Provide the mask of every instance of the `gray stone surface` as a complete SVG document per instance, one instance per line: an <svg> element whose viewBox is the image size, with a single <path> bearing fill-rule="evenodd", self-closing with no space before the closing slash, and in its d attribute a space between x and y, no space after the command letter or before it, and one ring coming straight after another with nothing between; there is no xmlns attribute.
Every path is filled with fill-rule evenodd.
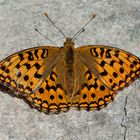
<svg viewBox="0 0 140 140"><path fill-rule="evenodd" d="M79 46L89 44L102 44L109 45L127 50L140 57L140 0L85 0L45 0L31 0L33 1L25 0L0 0L0 60L11 54L26 48L34 47L39 45L52 44L33 30L36 26L42 33L47 35L60 46L62 46L65 39L50 23L43 14L46 10L55 23L67 36L71 36L83 26L95 12L97 16L93 22L89 24L84 33L81 34L75 41L76 47ZM126 140L140 140L140 82L138 79L136 82L118 94L113 103L111 103L105 108L100 111L90 111L92 112L70 110L69 112L56 115L46 115L30 108L24 101L16 98L13 98L4 93L0 92L0 140L75 140L124 140L124 135Z"/></svg>

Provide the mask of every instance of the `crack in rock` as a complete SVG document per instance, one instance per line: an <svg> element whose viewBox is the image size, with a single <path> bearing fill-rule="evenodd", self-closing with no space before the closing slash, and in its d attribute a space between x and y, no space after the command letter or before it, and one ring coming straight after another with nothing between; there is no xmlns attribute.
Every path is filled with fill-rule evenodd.
<svg viewBox="0 0 140 140"><path fill-rule="evenodd" d="M127 109L126 108L128 100L128 97L130 93L128 93L127 97L126 95L123 111L124 109L124 113L121 123L121 127L125 128L124 129L124 140L126 140L127 128L128 127L124 124L123 124L125 119L127 116Z"/></svg>

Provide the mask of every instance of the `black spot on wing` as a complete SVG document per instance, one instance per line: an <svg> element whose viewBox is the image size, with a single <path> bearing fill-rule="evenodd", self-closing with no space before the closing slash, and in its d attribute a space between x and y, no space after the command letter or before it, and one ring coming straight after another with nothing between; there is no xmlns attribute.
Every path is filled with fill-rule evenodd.
<svg viewBox="0 0 140 140"><path fill-rule="evenodd" d="M1 68L3 71L6 70L6 66L4 64Z"/></svg>
<svg viewBox="0 0 140 140"><path fill-rule="evenodd" d="M104 48L101 48L100 56L103 57L104 52Z"/></svg>
<svg viewBox="0 0 140 140"><path fill-rule="evenodd" d="M28 71L31 67L32 66L28 63L25 63L24 66L26 66L26 67Z"/></svg>
<svg viewBox="0 0 140 140"><path fill-rule="evenodd" d="M111 57L110 53L111 49L107 49L106 54L106 58L111 58Z"/></svg>
<svg viewBox="0 0 140 140"><path fill-rule="evenodd" d="M28 60L34 60L34 59L33 55L31 51L27 52L28 56Z"/></svg>
<svg viewBox="0 0 140 140"><path fill-rule="evenodd" d="M18 56L19 54L19 59L22 61L24 59L23 54L19 53Z"/></svg>
<svg viewBox="0 0 140 140"><path fill-rule="evenodd" d="M111 61L110 62L110 66L112 66L113 67L115 62L117 61L113 60Z"/></svg>
<svg viewBox="0 0 140 140"><path fill-rule="evenodd" d="M48 55L48 50L47 49L43 49L41 54L41 58L46 58Z"/></svg>
<svg viewBox="0 0 140 140"><path fill-rule="evenodd" d="M95 57L98 57L98 52L97 54L96 48L91 48L93 49L90 49L91 54Z"/></svg>
<svg viewBox="0 0 140 140"><path fill-rule="evenodd" d="M43 75L39 74L36 72L34 75L35 78L41 78L42 76Z"/></svg>
<svg viewBox="0 0 140 140"><path fill-rule="evenodd" d="M41 67L39 63L38 65L37 61L34 65L36 69L39 69Z"/></svg>
<svg viewBox="0 0 140 140"><path fill-rule="evenodd" d="M100 64L100 66L104 67L104 66L106 63L103 59Z"/></svg>
<svg viewBox="0 0 140 140"><path fill-rule="evenodd" d="M34 54L37 59L39 59L38 52L38 50L36 50L35 49Z"/></svg>
<svg viewBox="0 0 140 140"><path fill-rule="evenodd" d="M20 64L18 63L16 66L17 70L18 69L20 68Z"/></svg>
<svg viewBox="0 0 140 140"><path fill-rule="evenodd" d="M102 76L104 76L108 75L107 71L105 70L99 74Z"/></svg>

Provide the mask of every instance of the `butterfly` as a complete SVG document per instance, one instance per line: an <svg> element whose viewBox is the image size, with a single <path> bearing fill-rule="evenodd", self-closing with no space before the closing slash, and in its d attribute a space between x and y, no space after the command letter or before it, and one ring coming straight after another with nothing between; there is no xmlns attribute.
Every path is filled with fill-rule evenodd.
<svg viewBox="0 0 140 140"><path fill-rule="evenodd" d="M10 93L8 94L24 99L32 107L38 109L38 110L47 114L50 113L54 113L65 112L72 108L79 110L99 110L107 106L114 98L118 91L122 90L135 80L140 77L140 58L124 50L108 46L102 45L88 45L75 48L73 38L66 38L66 40L63 47L47 46L43 46L32 48L26 49L11 55L6 58L0 62L0 89L5 92Z"/></svg>

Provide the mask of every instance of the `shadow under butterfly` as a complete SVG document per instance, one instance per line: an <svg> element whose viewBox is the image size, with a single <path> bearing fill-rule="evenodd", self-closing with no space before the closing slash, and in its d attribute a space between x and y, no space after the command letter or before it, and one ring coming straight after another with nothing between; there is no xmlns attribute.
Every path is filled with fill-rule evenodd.
<svg viewBox="0 0 140 140"><path fill-rule="evenodd" d="M140 77L140 58L124 50L108 46L102 45L90 45L82 46L78 48L74 48L74 40L78 35L84 31L84 29L88 24L95 16L95 15L71 38L67 38L63 32L54 24L47 14L45 14L53 25L61 32L66 39L64 47L46 46L41 46L33 48L26 49L11 55L6 58L0 62L0 90L8 93L12 96L24 99L31 107L38 109L38 110L47 114L50 113L54 113L65 112L72 108L79 110L99 110L107 106L108 103L112 102L117 92L123 89L135 80ZM36 28L36 31L40 32Z"/></svg>

